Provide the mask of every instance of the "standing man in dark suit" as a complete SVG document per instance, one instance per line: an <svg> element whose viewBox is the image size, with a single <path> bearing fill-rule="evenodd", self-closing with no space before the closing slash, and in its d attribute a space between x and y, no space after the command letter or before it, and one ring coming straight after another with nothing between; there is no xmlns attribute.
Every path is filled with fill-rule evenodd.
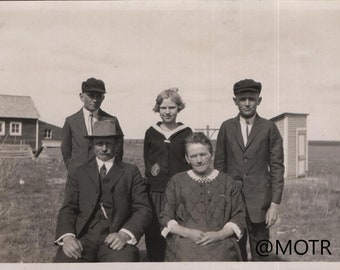
<svg viewBox="0 0 340 270"><path fill-rule="evenodd" d="M218 135L215 156L215 168L229 174L234 180L238 180L242 182L242 194L247 212L246 219L252 258L254 260L263 260L267 257L261 257L256 251L256 244L261 240L269 240L269 229L276 221L278 217L278 209L282 196L284 181L283 149L282 138L277 127L274 123L259 116L256 111L257 107L261 102L260 92L262 87L260 83L250 79L245 79L234 84L234 101L239 110L238 116L224 122L221 127ZM247 238L246 233L239 243L242 252L243 259L247 260L246 244Z"/></svg>
<svg viewBox="0 0 340 270"><path fill-rule="evenodd" d="M94 122L106 119L112 119L116 125L118 134L121 135L117 142L117 145L115 151L115 156L121 161L123 154L123 133L117 118L101 110L100 107L104 99L106 91L104 82L94 78L90 78L82 83L82 91L80 94L80 98L83 103L83 107L76 113L66 118L62 131L62 138L61 149L64 162L70 174L76 168L85 163L90 159L94 158L94 154L88 141L84 136L91 135Z"/></svg>
<svg viewBox="0 0 340 270"><path fill-rule="evenodd" d="M140 239L151 220L152 215L145 184L137 167L120 161L115 158L115 146L121 136L117 131L113 120L95 121L92 135L87 137L92 145L96 158L79 167L69 175L66 185L64 202L58 216L55 243L62 245L56 254L55 262L126 262L139 260L139 252L135 245Z"/></svg>

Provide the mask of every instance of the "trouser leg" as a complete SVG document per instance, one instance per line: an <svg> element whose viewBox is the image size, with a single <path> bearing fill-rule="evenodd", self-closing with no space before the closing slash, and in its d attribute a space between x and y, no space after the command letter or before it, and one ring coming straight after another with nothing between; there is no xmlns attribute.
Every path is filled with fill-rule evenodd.
<svg viewBox="0 0 340 270"><path fill-rule="evenodd" d="M145 233L145 241L147 252L148 260L152 262L161 262L165 260L165 251L166 243L164 238L162 237L160 229L159 218L158 220L160 210L159 207L154 207L161 203L158 201L161 200L160 195L161 194L155 195L158 196L153 198L149 195L149 200L152 210L152 222L148 227Z"/></svg>
<svg viewBox="0 0 340 270"><path fill-rule="evenodd" d="M109 247L104 244L99 247L97 255L98 255L98 261L101 262L138 262L139 260L139 251L137 247L132 245L127 244L122 250L116 251L113 250Z"/></svg>
<svg viewBox="0 0 340 270"><path fill-rule="evenodd" d="M241 254L242 260L244 261L248 261L247 243L247 239L248 239L247 235L247 230L244 230L244 232L242 236L239 240L238 242Z"/></svg>
<svg viewBox="0 0 340 270"><path fill-rule="evenodd" d="M247 218L247 228L248 230L250 247L252 259L254 261L266 261L271 260L272 256L262 256L257 252L256 247L259 241L265 240L269 240L269 230L270 229L266 228L266 224L265 222L259 223L255 223L251 222L249 218Z"/></svg>

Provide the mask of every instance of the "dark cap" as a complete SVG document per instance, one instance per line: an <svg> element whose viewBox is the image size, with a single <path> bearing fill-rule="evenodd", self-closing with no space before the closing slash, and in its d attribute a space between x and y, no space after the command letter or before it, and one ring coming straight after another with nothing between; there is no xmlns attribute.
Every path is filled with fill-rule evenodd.
<svg viewBox="0 0 340 270"><path fill-rule="evenodd" d="M93 126L93 133L94 134L85 136L86 138L91 139L98 137L119 137L123 135L118 134L117 131L116 126L113 120L109 119L108 120L96 121Z"/></svg>
<svg viewBox="0 0 340 270"><path fill-rule="evenodd" d="M88 79L82 83L82 92L91 92L106 93L104 81L93 78L90 78Z"/></svg>
<svg viewBox="0 0 340 270"><path fill-rule="evenodd" d="M251 79L244 79L234 84L233 90L235 95L240 94L238 93L249 91L256 92L259 94L260 94L262 87L261 83L259 82L257 82Z"/></svg>

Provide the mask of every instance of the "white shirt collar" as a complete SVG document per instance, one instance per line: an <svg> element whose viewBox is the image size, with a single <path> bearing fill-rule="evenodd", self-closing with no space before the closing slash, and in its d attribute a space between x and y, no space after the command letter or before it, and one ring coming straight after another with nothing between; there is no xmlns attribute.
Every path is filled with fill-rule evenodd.
<svg viewBox="0 0 340 270"><path fill-rule="evenodd" d="M96 159L98 166L98 170L100 173L100 169L105 163L105 166L108 173L109 171L113 165L114 161L115 158L113 156L113 158L106 161L105 162L96 157Z"/></svg>
<svg viewBox="0 0 340 270"><path fill-rule="evenodd" d="M255 117L256 117L256 113L254 116L248 119L243 118L240 114L240 123L244 124L245 126L247 123L248 120L248 125L253 125Z"/></svg>
<svg viewBox="0 0 340 270"><path fill-rule="evenodd" d="M87 119L88 119L91 112L86 109L83 107L84 118ZM100 109L98 109L93 112L92 113L93 117L96 119L98 119L98 110Z"/></svg>

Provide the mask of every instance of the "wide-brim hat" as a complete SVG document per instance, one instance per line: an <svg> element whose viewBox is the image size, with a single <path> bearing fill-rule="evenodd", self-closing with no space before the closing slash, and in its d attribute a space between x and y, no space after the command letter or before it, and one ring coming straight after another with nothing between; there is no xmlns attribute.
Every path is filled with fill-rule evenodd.
<svg viewBox="0 0 340 270"><path fill-rule="evenodd" d="M251 79L244 79L246 80L242 80L234 84L233 91L234 89L234 94L236 95L243 92L255 92L259 94L261 93L262 86L260 82L257 82Z"/></svg>
<svg viewBox="0 0 340 270"><path fill-rule="evenodd" d="M82 83L82 92L91 92L106 93L105 85L103 81L98 79L92 78L90 78L88 79Z"/></svg>
<svg viewBox="0 0 340 270"><path fill-rule="evenodd" d="M93 133L94 134L85 136L86 138L91 139L99 137L119 137L123 135L117 133L116 125L115 124L113 120L109 119L110 120L106 120L98 121L94 122L93 129Z"/></svg>

